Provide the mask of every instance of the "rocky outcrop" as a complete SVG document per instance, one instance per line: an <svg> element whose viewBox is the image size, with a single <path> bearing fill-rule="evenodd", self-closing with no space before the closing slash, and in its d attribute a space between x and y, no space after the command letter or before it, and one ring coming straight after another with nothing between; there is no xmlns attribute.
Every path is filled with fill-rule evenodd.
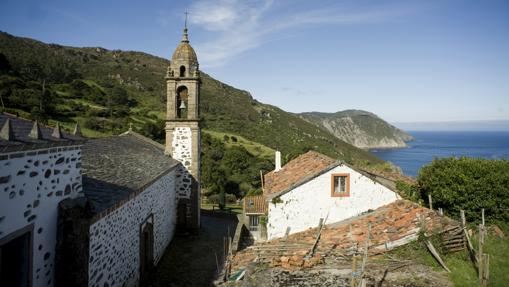
<svg viewBox="0 0 509 287"><path fill-rule="evenodd" d="M357 147L365 149L380 148L395 148L406 147L406 142L414 139L411 136L403 131L391 125L374 114L369 112L357 110L347 110L342 112L332 113L319 113L315 112L298 114L301 118L329 132L338 138Z"/></svg>

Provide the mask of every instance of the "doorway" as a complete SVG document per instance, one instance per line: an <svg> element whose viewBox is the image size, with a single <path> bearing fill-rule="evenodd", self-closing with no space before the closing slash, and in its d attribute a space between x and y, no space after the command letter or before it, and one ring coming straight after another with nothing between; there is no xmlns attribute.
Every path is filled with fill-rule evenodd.
<svg viewBox="0 0 509 287"><path fill-rule="evenodd" d="M0 240L0 281L3 286L11 286L30 287L32 282L32 244L33 224L12 233Z"/></svg>
<svg viewBox="0 0 509 287"><path fill-rule="evenodd" d="M154 244L153 229L153 215L150 215L141 226L140 239L140 275L142 279L146 276L149 271L153 268L154 264L153 248Z"/></svg>

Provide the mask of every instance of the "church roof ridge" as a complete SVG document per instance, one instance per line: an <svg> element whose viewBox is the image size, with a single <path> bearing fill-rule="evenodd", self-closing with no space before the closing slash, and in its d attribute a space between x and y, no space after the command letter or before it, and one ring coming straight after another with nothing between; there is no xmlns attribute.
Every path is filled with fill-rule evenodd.
<svg viewBox="0 0 509 287"><path fill-rule="evenodd" d="M119 135L120 136L124 136L131 135L147 143L151 144L160 149L163 150L165 149L165 146L162 144L149 138L130 129L130 130L127 131Z"/></svg>

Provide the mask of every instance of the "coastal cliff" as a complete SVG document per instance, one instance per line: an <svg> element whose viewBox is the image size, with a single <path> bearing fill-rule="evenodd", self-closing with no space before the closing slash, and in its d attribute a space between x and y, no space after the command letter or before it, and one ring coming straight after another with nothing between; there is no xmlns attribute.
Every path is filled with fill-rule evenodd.
<svg viewBox="0 0 509 287"><path fill-rule="evenodd" d="M412 136L388 123L373 113L361 110L346 110L334 113L329 113L311 112L298 114L298 116L320 128L329 132L338 138L357 147L365 149L380 148L397 148L406 147L406 142L413 140Z"/></svg>

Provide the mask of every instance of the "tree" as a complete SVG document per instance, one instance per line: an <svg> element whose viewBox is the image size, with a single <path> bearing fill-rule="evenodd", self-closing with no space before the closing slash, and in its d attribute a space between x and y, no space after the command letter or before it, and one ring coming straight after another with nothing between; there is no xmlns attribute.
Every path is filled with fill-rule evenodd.
<svg viewBox="0 0 509 287"><path fill-rule="evenodd" d="M495 220L509 221L509 214L507 211L509 208L509 160L490 160L484 159L463 157L459 158L452 157L450 158L435 159L431 164L424 167L420 170L417 180L421 198L427 200L428 195L431 195L434 206L443 208L448 214L454 217L458 217L460 210L465 210L467 217L476 220L480 220L481 209L484 208L488 219Z"/></svg>
<svg viewBox="0 0 509 287"><path fill-rule="evenodd" d="M7 58L4 54L0 53L0 72L9 72L11 70L11 66Z"/></svg>

